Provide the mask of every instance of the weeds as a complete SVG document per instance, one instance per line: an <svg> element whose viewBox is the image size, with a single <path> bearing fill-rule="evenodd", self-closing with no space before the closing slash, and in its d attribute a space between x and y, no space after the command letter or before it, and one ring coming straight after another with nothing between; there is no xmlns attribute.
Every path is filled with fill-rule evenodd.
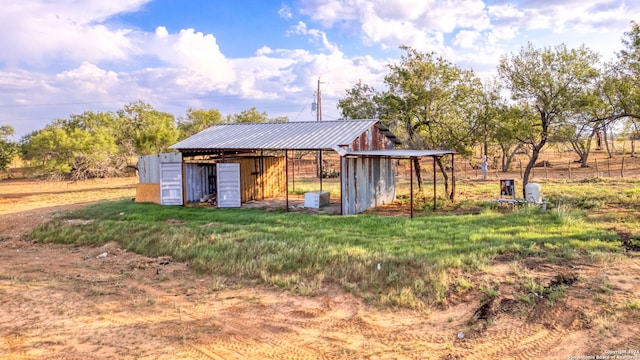
<svg viewBox="0 0 640 360"><path fill-rule="evenodd" d="M456 273L477 271L493 263L496 258L517 259L537 255L551 260L570 259L585 255L594 262L606 262L624 255L620 249L617 234L585 219L586 214L572 201L563 201L563 205L546 212L536 207L526 207L506 213L484 210L474 214L452 216L433 214L414 218L365 215L345 217L299 213L271 212L253 209L211 209L160 206L123 201L103 202L62 216L38 227L30 234L30 238L45 242L70 243L99 245L115 240L125 249L153 257L170 256L177 261L188 261L192 268L215 276L209 291L217 291L230 281L236 284L259 281L296 294L313 295L326 283L340 284L346 289L364 298L394 306L419 307L416 303L445 304L449 288L459 293L473 289L473 284L463 276L452 277ZM95 220L83 226L69 226L65 219L88 219ZM540 284L526 282L523 286L530 293L543 293ZM495 284L480 289L488 297L498 296ZM520 278L526 277L526 272L514 261L511 270ZM602 193L607 202L616 200L618 191ZM567 190L566 198L584 196ZM558 288L553 296L561 299L562 291ZM304 183L297 183L297 189L304 189Z"/></svg>

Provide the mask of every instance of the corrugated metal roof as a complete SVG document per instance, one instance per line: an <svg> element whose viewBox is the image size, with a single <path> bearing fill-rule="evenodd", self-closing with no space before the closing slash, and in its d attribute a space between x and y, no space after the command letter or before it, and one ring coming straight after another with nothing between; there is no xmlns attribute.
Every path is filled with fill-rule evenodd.
<svg viewBox="0 0 640 360"><path fill-rule="evenodd" d="M384 157L405 158L414 157L437 156L452 154L456 153L451 150L422 150L400 149L390 149L388 150L376 150L354 151L346 152L344 156L365 157Z"/></svg>
<svg viewBox="0 0 640 360"><path fill-rule="evenodd" d="M236 123L215 125L205 130L171 146L171 148L181 150L230 149L269 149L273 150L280 149L300 150L335 149L342 145L347 145L371 127L377 124L390 139L397 142L394 135L378 120L350 120L307 122L253 123Z"/></svg>

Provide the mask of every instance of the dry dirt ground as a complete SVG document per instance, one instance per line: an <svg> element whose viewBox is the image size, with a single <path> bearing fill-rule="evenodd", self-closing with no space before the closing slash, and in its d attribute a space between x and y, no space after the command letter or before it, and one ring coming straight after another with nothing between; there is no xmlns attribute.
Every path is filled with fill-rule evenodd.
<svg viewBox="0 0 640 360"><path fill-rule="evenodd" d="M23 181L0 181L0 359L359 359L567 359L571 357L640 359L640 258L635 251L620 257L552 264L543 259L505 260L475 275L474 282L497 285L498 294L493 302L482 302L483 293L477 288L462 293L450 291L448 305L423 312L373 308L339 288L328 286L315 296L303 297L261 286L222 289L216 276L194 274L186 263L175 262L168 258L148 258L122 250L114 242L98 247L40 244L27 241L24 236L32 227L54 217L58 212L101 199L133 197L135 178L71 183L38 183ZM566 296L552 304L545 298L533 297L530 305L514 297L516 287L526 276L546 286L567 285Z"/></svg>

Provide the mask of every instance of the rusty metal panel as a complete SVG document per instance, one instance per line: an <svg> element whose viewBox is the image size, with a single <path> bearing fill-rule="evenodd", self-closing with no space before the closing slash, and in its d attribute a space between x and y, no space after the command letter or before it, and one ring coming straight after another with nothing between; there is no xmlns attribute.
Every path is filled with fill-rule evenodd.
<svg viewBox="0 0 640 360"><path fill-rule="evenodd" d="M377 123L365 131L364 131L349 144L348 152L379 150L384 150L393 149L398 142L395 137L389 137L390 133L388 130L382 130Z"/></svg>
<svg viewBox="0 0 640 360"><path fill-rule="evenodd" d="M392 159L384 158L347 158L343 160L342 173L344 174L342 188L343 208L342 210L344 215L355 214L362 212L370 208L389 203L395 200L396 196L395 190L396 186L395 163Z"/></svg>

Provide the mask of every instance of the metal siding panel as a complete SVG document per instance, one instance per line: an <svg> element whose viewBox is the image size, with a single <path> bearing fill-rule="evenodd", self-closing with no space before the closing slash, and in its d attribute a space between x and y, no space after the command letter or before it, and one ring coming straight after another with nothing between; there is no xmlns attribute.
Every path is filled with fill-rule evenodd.
<svg viewBox="0 0 640 360"><path fill-rule="evenodd" d="M159 159L157 155L149 155L147 156L139 156L138 163L139 183L160 183L160 172Z"/></svg>
<svg viewBox="0 0 640 360"><path fill-rule="evenodd" d="M173 152L171 153L166 153L158 154L159 162L162 163L173 163L182 162L182 154L179 152Z"/></svg>
<svg viewBox="0 0 640 360"><path fill-rule="evenodd" d="M199 202L201 198L208 194L207 184L208 166L191 163L185 164L185 172L186 202Z"/></svg>
<svg viewBox="0 0 640 360"><path fill-rule="evenodd" d="M221 163L217 165L218 195L218 207L224 208L225 207L241 207L241 195L240 172L240 163Z"/></svg>
<svg viewBox="0 0 640 360"><path fill-rule="evenodd" d="M355 159L343 159L343 165L342 174L344 174L343 181L342 191L343 201L343 214L345 215L356 214L356 203L355 196L356 188L355 173L354 169Z"/></svg>
<svg viewBox="0 0 640 360"><path fill-rule="evenodd" d="M343 160L343 171L344 175L343 182L343 215L355 214L380 205L389 203L395 200L395 177L394 164L392 159L377 158L348 158Z"/></svg>
<svg viewBox="0 0 640 360"><path fill-rule="evenodd" d="M160 179L161 205L183 205L182 190L182 163L160 163Z"/></svg>

